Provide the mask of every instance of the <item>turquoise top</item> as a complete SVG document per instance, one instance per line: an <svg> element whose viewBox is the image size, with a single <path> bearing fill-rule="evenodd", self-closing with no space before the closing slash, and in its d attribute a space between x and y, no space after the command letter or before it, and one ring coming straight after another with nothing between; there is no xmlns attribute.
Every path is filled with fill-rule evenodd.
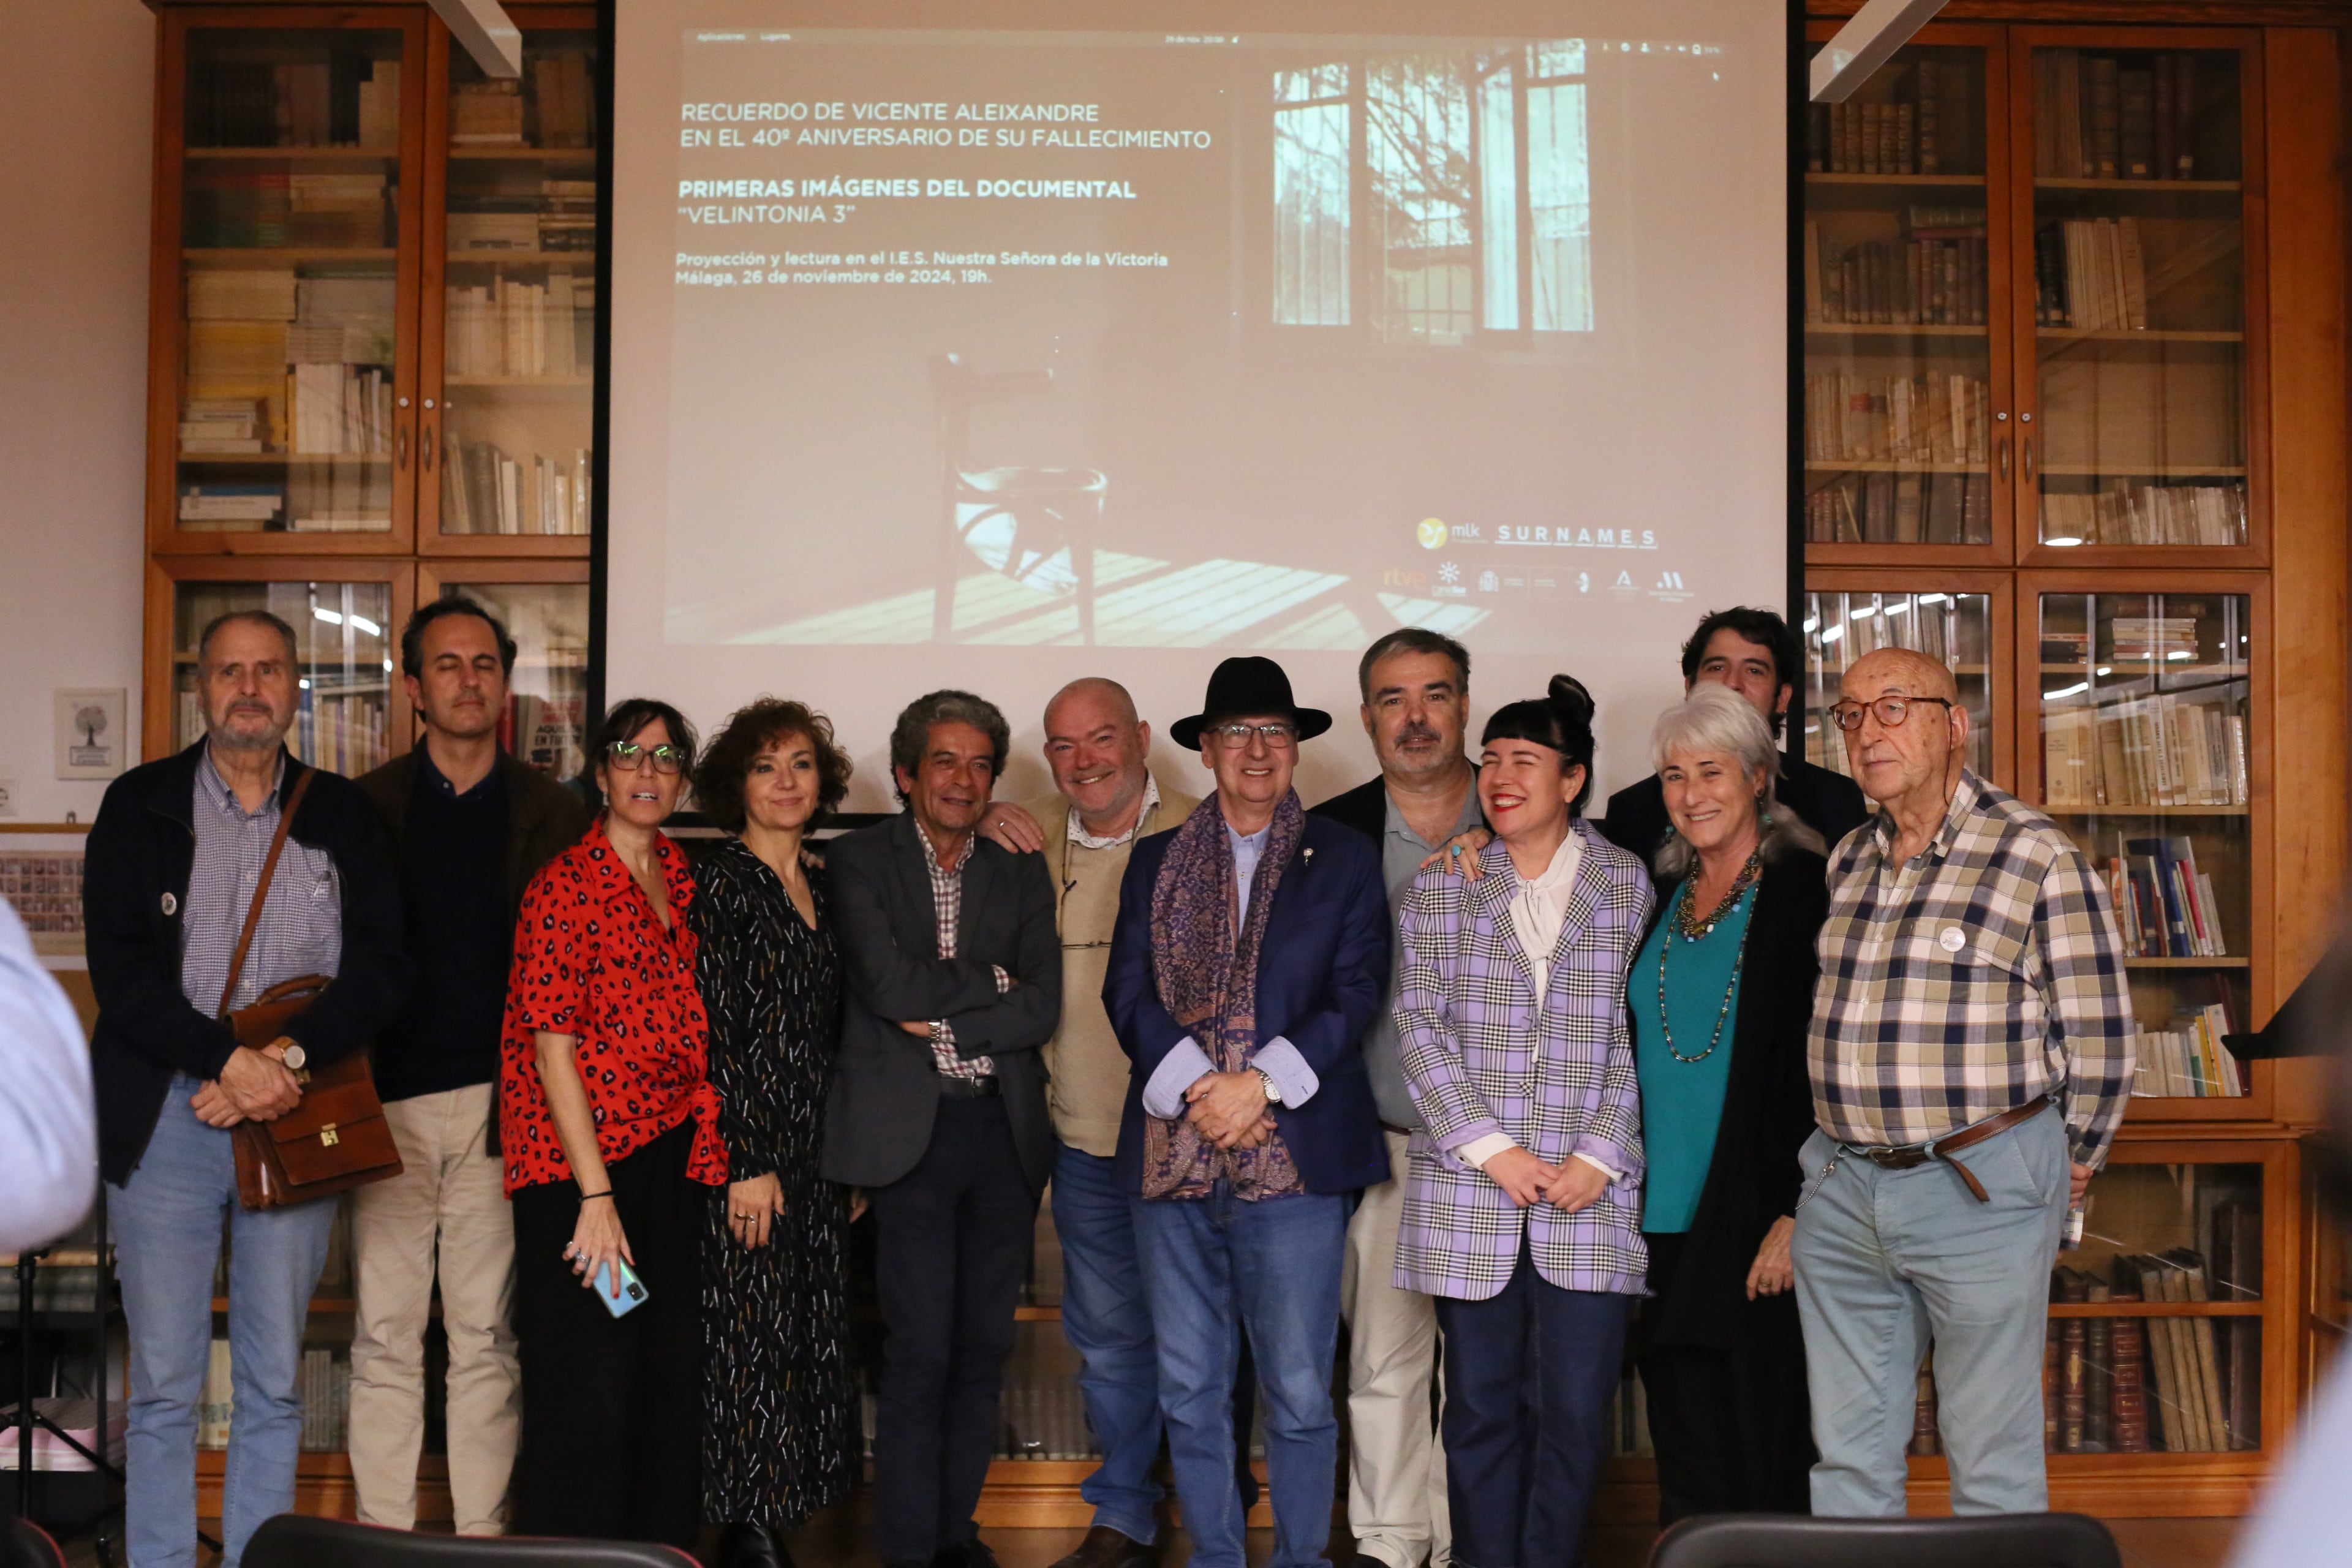
<svg viewBox="0 0 2352 1568"><path fill-rule="evenodd" d="M1670 1053L1660 1022L1660 967L1681 891L1678 888L1665 894L1666 909L1633 963L1628 981L1629 1015L1635 1043L1646 1165L1643 1229L1652 1233L1683 1233L1692 1226L1712 1159L1729 1077L1738 1002L1732 973L1744 942L1756 893L1750 887L1706 936L1695 942L1675 932L1665 962L1664 1016L1675 1049L1685 1058L1706 1054L1719 1017L1724 1020L1720 1042L1703 1060L1686 1062ZM1732 987L1728 1016L1724 1015L1727 987Z"/></svg>

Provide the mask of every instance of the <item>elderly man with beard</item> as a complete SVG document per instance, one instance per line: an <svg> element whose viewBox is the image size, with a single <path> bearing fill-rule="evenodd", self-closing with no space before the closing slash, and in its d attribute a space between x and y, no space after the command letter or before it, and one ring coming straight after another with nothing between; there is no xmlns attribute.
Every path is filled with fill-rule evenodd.
<svg viewBox="0 0 2352 1568"><path fill-rule="evenodd" d="M298 653L293 630L266 611L237 611L215 619L199 639L197 681L207 733L186 751L128 772L110 785L87 844L84 900L90 976L100 1010L92 1041L100 1137L129 1338L126 1528L131 1561L142 1568L192 1568L196 1559L195 1410L211 1354L213 1281L226 1219L232 1245L227 1311L236 1406L223 1502L224 1563L233 1568L260 1521L292 1509L302 1423L299 1380L302 1331L338 1205L327 1198L257 1213L239 1206L230 1129L245 1120L273 1121L299 1104L299 1070L324 1066L367 1046L400 1007L409 980L395 875L373 807L352 781L307 768L282 743L296 712ZM241 1045L223 1016L288 979L317 974L331 982L281 1037L259 1048ZM231 962L272 842L290 812L286 839L233 993Z"/></svg>
<svg viewBox="0 0 2352 1568"><path fill-rule="evenodd" d="M1451 1554L1444 1457L1433 1422L1432 1389L1439 1331L1433 1299L1392 1284L1411 1135L1425 1125L1405 1086L1391 995L1365 1038L1365 1060L1386 1138L1390 1176L1368 1189L1349 1225L1341 1298L1349 1332L1349 1525L1360 1552L1391 1568L1445 1568ZM1378 844L1391 921L1391 976L1402 972L1397 920L1422 863L1448 841L1484 826L1474 766L1464 753L1470 656L1457 641L1436 632L1408 626L1376 639L1360 660L1360 718L1381 763L1381 775L1316 807L1314 814L1353 827Z"/></svg>

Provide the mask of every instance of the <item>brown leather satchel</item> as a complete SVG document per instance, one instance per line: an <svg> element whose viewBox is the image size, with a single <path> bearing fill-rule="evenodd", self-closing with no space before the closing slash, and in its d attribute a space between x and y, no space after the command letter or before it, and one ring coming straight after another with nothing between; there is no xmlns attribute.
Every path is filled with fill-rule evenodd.
<svg viewBox="0 0 2352 1568"><path fill-rule="evenodd" d="M374 1088L367 1055L360 1049L328 1066L296 1072L305 1089L299 1106L273 1121L241 1121L232 1131L240 1202L248 1210L268 1210L323 1197L399 1174L404 1167ZM289 797L263 865L223 992L220 1016L230 1024L240 1046L259 1049L284 1037L285 1029L331 984L328 976L306 975L273 985L243 1009L228 1010L284 846L315 770L305 770Z"/></svg>

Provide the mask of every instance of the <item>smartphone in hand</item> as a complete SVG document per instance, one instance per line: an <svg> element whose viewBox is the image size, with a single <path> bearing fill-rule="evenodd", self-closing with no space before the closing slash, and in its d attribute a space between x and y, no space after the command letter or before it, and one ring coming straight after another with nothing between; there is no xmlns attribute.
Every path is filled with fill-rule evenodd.
<svg viewBox="0 0 2352 1568"><path fill-rule="evenodd" d="M611 1266L600 1264L593 1288L598 1300L614 1318L622 1317L645 1302L649 1293L629 1263L625 1260L618 1263L620 1285L616 1295L611 1282Z"/></svg>

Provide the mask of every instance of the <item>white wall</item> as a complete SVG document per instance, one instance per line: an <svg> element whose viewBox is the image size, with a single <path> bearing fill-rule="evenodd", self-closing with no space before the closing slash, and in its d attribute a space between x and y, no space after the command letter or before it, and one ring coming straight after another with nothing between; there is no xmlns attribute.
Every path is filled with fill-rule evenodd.
<svg viewBox="0 0 2352 1568"><path fill-rule="evenodd" d="M139 761L149 220L155 19L137 0L6 0L0 4L0 780L14 779L17 820L59 822L69 809L89 822L104 784L57 780L52 734L53 690L62 687L123 688L129 692L129 761Z"/></svg>

